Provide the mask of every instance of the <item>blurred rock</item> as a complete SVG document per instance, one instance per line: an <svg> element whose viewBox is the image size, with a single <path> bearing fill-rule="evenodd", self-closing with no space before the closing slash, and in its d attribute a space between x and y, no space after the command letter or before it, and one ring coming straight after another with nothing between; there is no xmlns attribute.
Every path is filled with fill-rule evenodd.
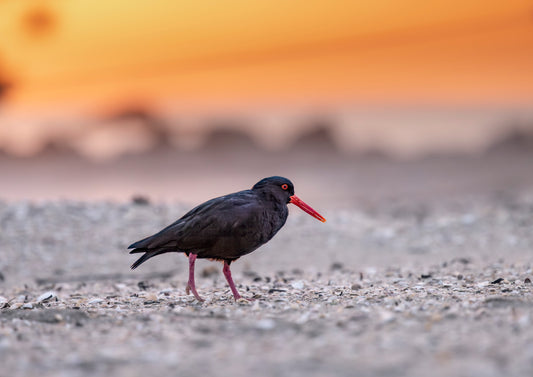
<svg viewBox="0 0 533 377"><path fill-rule="evenodd" d="M338 153L339 151L332 133L332 123L322 120L318 120L313 122L311 126L306 128L293 142L290 149L293 151L310 151L316 153Z"/></svg>
<svg viewBox="0 0 533 377"><path fill-rule="evenodd" d="M211 151L223 151L238 152L244 154L250 152L254 152L261 149L260 147L247 132L243 131L236 127L227 126L223 124L216 124L211 127L212 130L208 133L201 149Z"/></svg>
<svg viewBox="0 0 533 377"><path fill-rule="evenodd" d="M140 195L136 195L132 197L131 202L136 205L149 205L150 203L150 199L146 196Z"/></svg>
<svg viewBox="0 0 533 377"><path fill-rule="evenodd" d="M503 137L495 142L488 148L487 147L486 153L495 153L529 151L533 151L533 132L529 130L517 128L503 135Z"/></svg>

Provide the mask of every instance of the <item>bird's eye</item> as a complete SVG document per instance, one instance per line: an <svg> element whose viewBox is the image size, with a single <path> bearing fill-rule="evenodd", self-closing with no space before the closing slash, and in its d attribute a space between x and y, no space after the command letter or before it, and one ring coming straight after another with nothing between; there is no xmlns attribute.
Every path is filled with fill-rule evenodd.
<svg viewBox="0 0 533 377"><path fill-rule="evenodd" d="M283 190L287 190L288 189L288 185L286 184L282 184L281 187Z"/></svg>

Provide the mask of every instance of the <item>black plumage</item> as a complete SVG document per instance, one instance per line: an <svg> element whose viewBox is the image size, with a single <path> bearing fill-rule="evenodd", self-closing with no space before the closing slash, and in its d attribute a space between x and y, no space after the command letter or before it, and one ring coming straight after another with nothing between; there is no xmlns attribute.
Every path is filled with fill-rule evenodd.
<svg viewBox="0 0 533 377"><path fill-rule="evenodd" d="M212 199L194 208L179 219L156 234L129 245L130 253L145 253L130 267L134 269L149 259L157 255L169 252L181 252L189 256L190 269L188 289L192 290L196 298L201 300L194 287L194 262L196 258L206 258L224 261L224 273L236 299L240 298L232 282L229 265L238 258L251 252L270 240L285 223L288 215L287 204L293 203L321 221L326 220L295 196L293 183L285 178L276 176L263 179L254 185L252 189L238 192Z"/></svg>

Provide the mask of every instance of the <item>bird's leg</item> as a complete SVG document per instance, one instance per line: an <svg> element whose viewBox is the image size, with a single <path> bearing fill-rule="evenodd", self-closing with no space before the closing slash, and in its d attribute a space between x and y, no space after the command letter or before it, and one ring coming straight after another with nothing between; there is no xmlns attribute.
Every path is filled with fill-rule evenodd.
<svg viewBox="0 0 533 377"><path fill-rule="evenodd" d="M223 273L227 281L234 296L235 300L240 300L241 296L238 292L233 281L232 277L229 263L226 261L224 261Z"/></svg>
<svg viewBox="0 0 533 377"><path fill-rule="evenodd" d="M199 295L196 290L195 286L194 271L195 259L196 261L197 255L190 252L189 257L189 278L186 290L187 295L192 291L193 294L197 300L201 302L204 301Z"/></svg>

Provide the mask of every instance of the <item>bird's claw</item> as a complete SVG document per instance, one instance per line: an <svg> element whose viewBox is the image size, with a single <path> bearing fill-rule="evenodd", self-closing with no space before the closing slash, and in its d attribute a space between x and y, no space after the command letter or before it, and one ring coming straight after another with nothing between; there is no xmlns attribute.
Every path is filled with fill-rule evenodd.
<svg viewBox="0 0 533 377"><path fill-rule="evenodd" d="M191 289L190 285L188 284L186 287L186 294L188 295L192 292L196 299L197 300L200 302L204 302L205 300L200 296L198 294L195 290Z"/></svg>
<svg viewBox="0 0 533 377"><path fill-rule="evenodd" d="M241 296L237 297L239 298L235 297L235 302L240 303L250 303L256 300L253 298L245 298Z"/></svg>

